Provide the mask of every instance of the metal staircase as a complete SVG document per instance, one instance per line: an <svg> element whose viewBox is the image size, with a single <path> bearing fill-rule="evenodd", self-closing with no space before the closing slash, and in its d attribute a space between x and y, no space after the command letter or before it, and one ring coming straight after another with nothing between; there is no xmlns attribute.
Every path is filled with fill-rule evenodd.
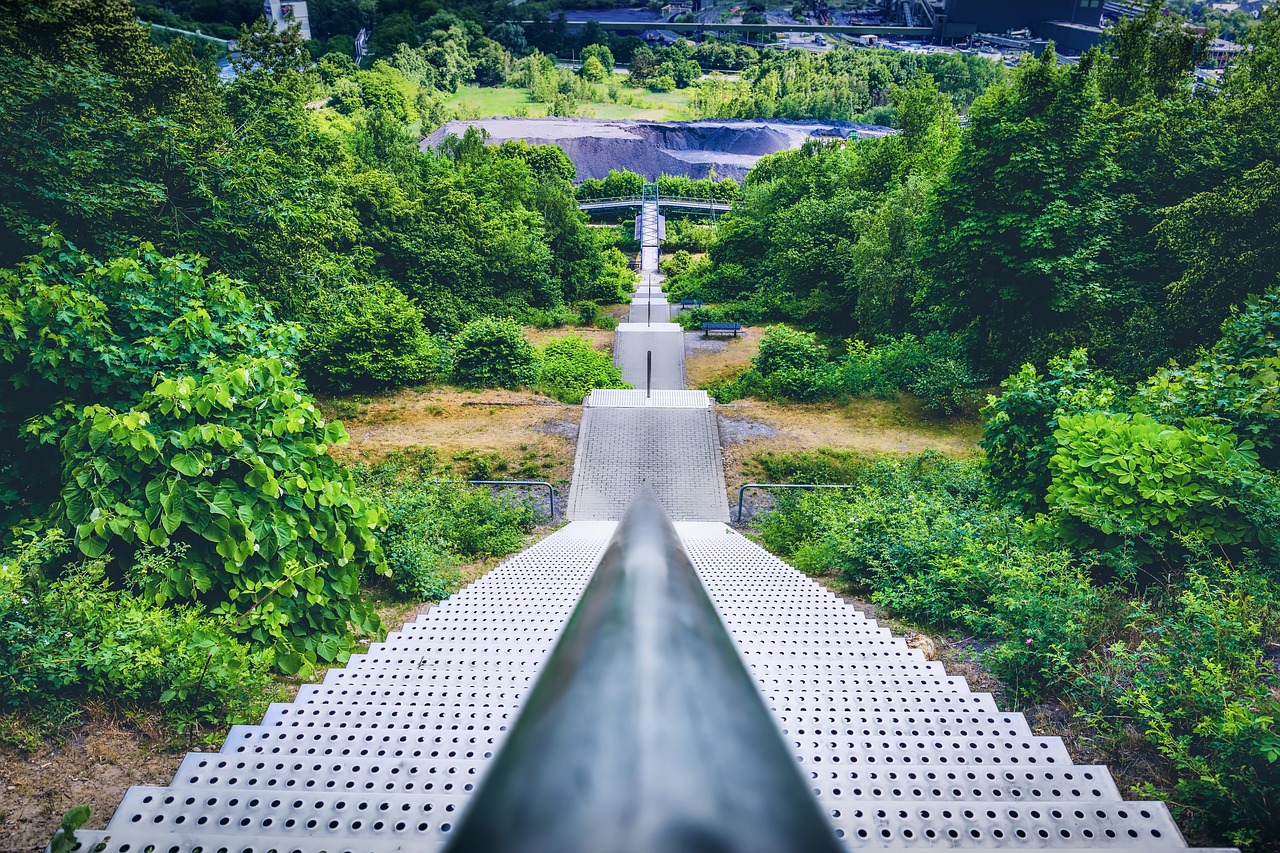
<svg viewBox="0 0 1280 853"><path fill-rule="evenodd" d="M634 321L619 328L617 356L627 378L647 377L649 388L593 392L586 401L569 504L570 523L298 693L293 703L272 705L259 726L234 726L220 752L187 755L169 787L131 787L106 830L77 832L80 853L372 853L450 849L450 853L478 850L724 850L948 848L1165 851L1186 846L1162 802L1125 802L1106 767L1074 764L1060 739L1034 736L1022 714L1007 712L831 593L730 528L714 406L703 392L685 391L683 333ZM601 561L607 548L644 552L633 586L682 577L685 599L704 589L711 606L688 605L659 629L636 627L673 604L637 593L616 608L614 623L597 619L604 597L622 595L616 559ZM617 692L628 690L636 706L676 709L633 726ZM754 702L771 725L720 725ZM616 534L620 517L639 499L648 525ZM645 636L645 643L611 642L610 624ZM645 204L645 238L658 223ZM603 624L583 640L581 621ZM653 646L646 667L637 665L639 651ZM659 642L688 632L688 643ZM755 696L735 691L754 681ZM762 756L790 757L783 767ZM613 656L589 666L607 648Z"/></svg>

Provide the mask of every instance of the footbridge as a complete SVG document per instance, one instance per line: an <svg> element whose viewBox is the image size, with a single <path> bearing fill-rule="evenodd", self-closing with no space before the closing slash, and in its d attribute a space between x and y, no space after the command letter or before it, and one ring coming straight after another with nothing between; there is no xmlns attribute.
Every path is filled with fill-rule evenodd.
<svg viewBox="0 0 1280 853"><path fill-rule="evenodd" d="M220 751L189 753L168 785L130 788L105 830L77 832L80 853L474 853L656 853L698 851L769 853L936 848L1166 851L1186 846L1163 803L1126 801L1105 766L1075 763L1060 738L1035 736L1023 714L1010 712L816 582L782 562L730 527L715 404L704 392L685 389L683 332L652 307L666 304L654 255L628 321L617 329L616 358L634 390L594 390L585 401L565 526L298 692L294 702L272 705L258 725L232 727Z"/></svg>
<svg viewBox="0 0 1280 853"><path fill-rule="evenodd" d="M706 214L710 215L728 213L732 208L732 203L693 198L667 197L658 197L656 200L660 208L671 208L686 212ZM579 208L587 213L610 212L641 207L645 199L641 196L625 196L621 197L596 199L579 202Z"/></svg>

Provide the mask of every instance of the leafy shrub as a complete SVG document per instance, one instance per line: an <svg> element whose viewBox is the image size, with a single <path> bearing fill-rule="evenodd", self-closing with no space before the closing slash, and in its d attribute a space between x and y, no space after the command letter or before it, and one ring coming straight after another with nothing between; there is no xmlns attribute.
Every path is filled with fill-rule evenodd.
<svg viewBox="0 0 1280 853"><path fill-rule="evenodd" d="M758 353L752 360L752 369L741 378L743 392L767 398L798 400L816 400L832 396L834 375L827 362L825 352L812 333L798 331L782 325L769 326L761 341Z"/></svg>
<svg viewBox="0 0 1280 853"><path fill-rule="evenodd" d="M1078 349L1066 357L1052 359L1046 376L1041 376L1030 363L1004 381L1002 395L988 397L980 445L986 454L987 470L995 488L1012 504L1027 511L1042 510L1052 477L1050 461L1057 449L1055 434L1062 416L1089 411L1110 411L1119 404L1120 388L1115 381L1090 369L1085 351Z"/></svg>
<svg viewBox="0 0 1280 853"><path fill-rule="evenodd" d="M699 224L687 219L669 219L667 221L667 235L663 246L669 250L684 250L689 252L702 253L707 252L716 234L716 229L714 225Z"/></svg>
<svg viewBox="0 0 1280 853"><path fill-rule="evenodd" d="M592 388L627 388L632 387L622 381L621 370L615 367L609 354L593 349L589 341L580 335L569 335L549 342L543 349L538 384L538 390L564 403L579 404Z"/></svg>
<svg viewBox="0 0 1280 853"><path fill-rule="evenodd" d="M934 333L921 340L910 333L895 339L882 339L873 347L861 341L850 341L845 355L838 363L839 381L843 391L855 395L868 394L891 399L904 389L920 397L926 411L936 414L953 415L972 404L975 398L974 388L981 381L968 366L958 339L939 333Z"/></svg>
<svg viewBox="0 0 1280 853"><path fill-rule="evenodd" d="M661 265L661 269L664 275L669 276L677 276L687 273L692 265L692 258L688 251L681 249L662 261Z"/></svg>
<svg viewBox="0 0 1280 853"><path fill-rule="evenodd" d="M395 453L374 467L359 466L352 471L361 491L373 501L386 507L389 521L381 539L396 592L409 600L439 600L450 594L459 583L455 562L490 556L504 556L518 550L537 522L537 512L533 502L439 478L431 452L414 457Z"/></svg>
<svg viewBox="0 0 1280 853"><path fill-rule="evenodd" d="M47 530L42 534L24 533L12 552L0 557L0 648L0 708L33 710L50 701L90 697L128 706L157 707L178 724L215 727L248 722L260 715L262 704L271 699L271 652L254 649L232 637L232 627L189 606L161 606L131 591L114 588L107 578L104 559L65 563L72 544L60 530ZM175 553L144 553L128 575L172 568Z"/></svg>
<svg viewBox="0 0 1280 853"><path fill-rule="evenodd" d="M352 286L334 298L321 301L309 340L312 344L302 357L309 376L320 386L342 391L372 391L429 381L440 374L441 349L424 328L422 312L399 290L383 282L365 286Z"/></svg>
<svg viewBox="0 0 1280 853"><path fill-rule="evenodd" d="M1237 565L1201 556L1182 578L1128 605L1125 636L1080 658L1063 658L1060 669L1073 675L1070 692L1087 710L1089 720L1103 732L1135 724L1175 769L1177 781L1170 793L1149 787L1144 797L1171 799L1178 816L1241 847L1254 847L1280 833L1280 820L1272 806L1280 795L1280 734L1276 727L1280 706L1276 699L1280 681L1263 645L1274 641L1280 621L1280 594L1272 570L1251 554Z"/></svg>
<svg viewBox="0 0 1280 853"><path fill-rule="evenodd" d="M529 325L542 329L558 328L576 323L579 316L572 309L562 304L551 308L539 309L530 309L525 313L524 318Z"/></svg>
<svg viewBox="0 0 1280 853"><path fill-rule="evenodd" d="M1256 531L1244 514L1242 502L1247 497L1258 459L1249 442L1240 443L1227 428L1196 419L1188 420L1186 430L1167 426L1147 416L1096 412L1059 417L1054 437L1057 447L1049 466L1053 478L1046 495L1049 506L1084 524L1083 541L1102 545L1106 537L1123 536L1159 540L1197 538L1229 545L1256 538Z"/></svg>
<svg viewBox="0 0 1280 853"><path fill-rule="evenodd" d="M589 299L604 304L614 304L624 302L633 291L637 275L631 270L627 257L616 245L602 250L603 263L600 274L596 277L591 286L578 294L579 298Z"/></svg>
<svg viewBox="0 0 1280 853"><path fill-rule="evenodd" d="M237 283L224 275L206 272L207 260L192 256L163 256L146 242L132 253L103 263L62 239L56 232L44 233L41 251L14 269L0 271L0 364L4 364L6 391L0 394L0 505L17 502L20 493L35 507L56 498L58 459L52 451L84 405L95 403L126 409L147 391L157 371L199 370L212 358L245 354L266 357L291 357L301 336L298 327L276 322L268 308L254 304Z"/></svg>
<svg viewBox="0 0 1280 853"><path fill-rule="evenodd" d="M384 513L355 494L352 481L328 453L328 446L348 440L341 423L325 423L316 405L279 360L245 358L213 364L205 376L161 377L134 408L122 412L91 405L63 439L63 523L74 530L74 542L87 557L127 554L138 548L186 546L167 569L145 577L144 594L155 603L198 602L214 614L235 619L245 634L274 650L277 666L289 673L322 662L345 661L359 635L375 635L382 629L376 613L359 598L359 579L367 566L380 571L384 559L374 533L387 522Z"/></svg>
<svg viewBox="0 0 1280 853"><path fill-rule="evenodd" d="M1230 426L1237 435L1255 445L1263 465L1273 469L1280 467L1280 288L1275 288L1235 309L1222 325L1222 339L1196 363L1186 367L1168 367L1160 370L1138 390L1132 407L1165 422L1174 423L1190 418L1212 418Z"/></svg>
<svg viewBox="0 0 1280 853"><path fill-rule="evenodd" d="M1061 658L1083 654L1108 626L1113 591L1092 585L1087 567L1068 552L1043 550L1025 534L1022 523L1007 510L987 502L987 483L977 463L952 461L933 452L899 462L884 462L844 468L854 489L836 492L809 492L778 500L779 509L762 520L761 531L765 545L793 561L797 567L816 574L836 574L898 614L929 625L960 628L1000 640L987 658L994 671L1025 695L1034 695L1061 680ZM814 460L787 458L769 464L807 468Z"/></svg>
<svg viewBox="0 0 1280 853"><path fill-rule="evenodd" d="M453 373L455 381L462 386L474 388L487 387L513 388L534 383L537 376L537 352L525 337L520 326L510 318L484 317L466 324L453 339L454 358Z"/></svg>

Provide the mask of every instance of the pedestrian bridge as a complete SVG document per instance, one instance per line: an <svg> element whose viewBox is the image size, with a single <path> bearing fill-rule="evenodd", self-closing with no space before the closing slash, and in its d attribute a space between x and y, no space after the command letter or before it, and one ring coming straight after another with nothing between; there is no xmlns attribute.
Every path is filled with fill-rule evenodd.
<svg viewBox="0 0 1280 853"><path fill-rule="evenodd" d="M666 208L695 213L701 213L711 215L727 213L733 208L730 202L712 201L703 199L655 196L651 199L641 196L620 197L586 200L579 203L579 208L587 213L609 212L631 208L639 208L647 201L656 201L659 208Z"/></svg>

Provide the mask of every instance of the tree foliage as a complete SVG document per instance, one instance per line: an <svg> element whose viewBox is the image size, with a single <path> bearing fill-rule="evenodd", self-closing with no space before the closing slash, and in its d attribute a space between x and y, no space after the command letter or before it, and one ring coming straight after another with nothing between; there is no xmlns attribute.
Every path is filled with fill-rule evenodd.
<svg viewBox="0 0 1280 853"><path fill-rule="evenodd" d="M341 423L326 423L312 400L280 360L245 357L212 365L204 375L159 375L153 388L128 410L90 405L62 439L63 482L60 520L73 530L75 544L88 558L140 549L181 547L181 555L164 571L140 579L147 596L156 602L199 602L212 613L232 618L254 640L275 649L277 666L287 672L346 659L359 636L377 635L381 628L376 612L361 600L359 582L366 565L379 570L384 559L375 534L387 523L382 509L363 501L327 449L347 440Z"/></svg>

